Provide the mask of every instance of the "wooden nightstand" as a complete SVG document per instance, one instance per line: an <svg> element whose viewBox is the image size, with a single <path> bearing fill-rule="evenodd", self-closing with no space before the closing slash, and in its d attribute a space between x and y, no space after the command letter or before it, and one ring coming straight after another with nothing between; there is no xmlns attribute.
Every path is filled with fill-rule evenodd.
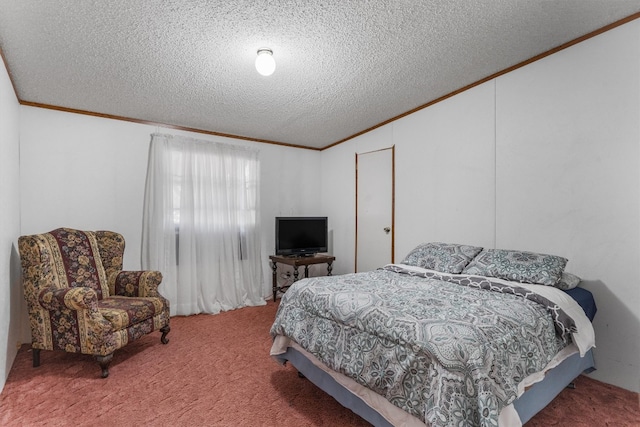
<svg viewBox="0 0 640 427"><path fill-rule="evenodd" d="M308 271L309 265L327 263L327 275L332 276L332 264L336 257L332 256L319 254L312 256L300 256L293 257L273 255L269 257L271 261L273 274L272 275L273 295L273 299L275 302L278 291L283 292L290 286L278 286L277 279L277 263L280 263L293 266L294 270L294 282L299 280L298 266L305 266L304 277L308 279Z"/></svg>

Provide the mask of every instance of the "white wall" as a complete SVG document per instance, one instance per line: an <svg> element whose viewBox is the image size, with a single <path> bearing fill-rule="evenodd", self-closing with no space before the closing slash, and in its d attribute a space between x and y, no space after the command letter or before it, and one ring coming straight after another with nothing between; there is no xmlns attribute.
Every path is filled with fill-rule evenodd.
<svg viewBox="0 0 640 427"><path fill-rule="evenodd" d="M154 132L188 135L195 138L256 147L260 150L261 170L261 200L264 264L264 295L271 293L271 273L267 257L274 251L274 217L280 215L293 215L320 214L320 198L311 189L316 188L320 181L319 152L178 131L140 124L23 106L21 110L21 189L22 234L42 233L62 226L90 230L108 229L122 233L126 241L124 264L126 269L139 269L140 265L143 200L150 135Z"/></svg>
<svg viewBox="0 0 640 427"><path fill-rule="evenodd" d="M20 278L20 270L19 257L17 251L17 239L20 234L20 226L19 207L20 203L19 186L19 105L4 64L0 60L0 391L3 388L18 349L18 345L21 341L21 326L24 306Z"/></svg>
<svg viewBox="0 0 640 427"><path fill-rule="evenodd" d="M397 142L396 157L396 201L402 203L396 205L396 262L400 261L412 248L426 241L438 241L464 243L486 247L494 245L495 227L495 159L493 114L494 110L494 82L489 82L400 120L394 127L394 138Z"/></svg>
<svg viewBox="0 0 640 427"><path fill-rule="evenodd" d="M640 290L637 267L640 263L640 21L636 20L486 83L347 142L322 152L323 203L334 225L333 251L341 272L353 271L355 208L355 153L396 145L396 262L400 261L413 246L425 241L445 241L551 253L569 257L568 270L586 279L583 286L594 293L599 310L594 323L597 340L595 378L635 391L640 391Z"/></svg>
<svg viewBox="0 0 640 427"><path fill-rule="evenodd" d="M636 21L505 76L497 80L497 171L498 193L497 241L499 246L512 248L524 245L531 249L561 254L570 260L567 269L588 280L583 286L594 293L599 310L594 323L597 339L596 360L600 369L593 376L630 389L640 390L640 291L638 269L640 262L640 124L640 22Z"/></svg>

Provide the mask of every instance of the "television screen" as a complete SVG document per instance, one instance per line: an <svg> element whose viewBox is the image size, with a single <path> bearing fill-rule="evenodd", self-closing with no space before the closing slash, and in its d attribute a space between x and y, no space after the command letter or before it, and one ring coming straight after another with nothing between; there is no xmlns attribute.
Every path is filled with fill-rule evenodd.
<svg viewBox="0 0 640 427"><path fill-rule="evenodd" d="M288 255L292 256L313 255L316 253L327 251L328 229L328 224L327 217L276 217L275 225L276 255Z"/></svg>

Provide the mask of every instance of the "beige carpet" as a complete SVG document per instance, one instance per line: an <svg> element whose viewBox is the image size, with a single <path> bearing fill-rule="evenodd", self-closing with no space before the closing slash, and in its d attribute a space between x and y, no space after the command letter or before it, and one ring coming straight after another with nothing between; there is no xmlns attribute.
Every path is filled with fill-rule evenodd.
<svg viewBox="0 0 640 427"><path fill-rule="evenodd" d="M107 379L100 379L100 369L90 356L42 351L40 368L32 368L30 346L22 345L0 397L0 425L7 426L117 425L122 426L276 426L280 427L321 426L364 426L369 425L305 379L299 379L294 368L280 366L269 357L271 341L269 330L278 305L270 302L266 306L245 308L213 316L205 315L172 318L169 345L161 345L158 332L145 337L116 352ZM577 390L567 390L525 426L640 426L639 395L582 376L577 380Z"/></svg>

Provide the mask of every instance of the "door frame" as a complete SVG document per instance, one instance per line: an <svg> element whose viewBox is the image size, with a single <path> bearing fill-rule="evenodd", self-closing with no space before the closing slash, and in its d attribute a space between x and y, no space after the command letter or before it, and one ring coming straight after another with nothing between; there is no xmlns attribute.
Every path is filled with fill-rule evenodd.
<svg viewBox="0 0 640 427"><path fill-rule="evenodd" d="M391 150L391 173L392 177L391 188L391 263L395 263L395 144L389 147L369 151L361 153L355 153L355 232L355 242L354 272L357 272L358 256L358 156L382 151Z"/></svg>

